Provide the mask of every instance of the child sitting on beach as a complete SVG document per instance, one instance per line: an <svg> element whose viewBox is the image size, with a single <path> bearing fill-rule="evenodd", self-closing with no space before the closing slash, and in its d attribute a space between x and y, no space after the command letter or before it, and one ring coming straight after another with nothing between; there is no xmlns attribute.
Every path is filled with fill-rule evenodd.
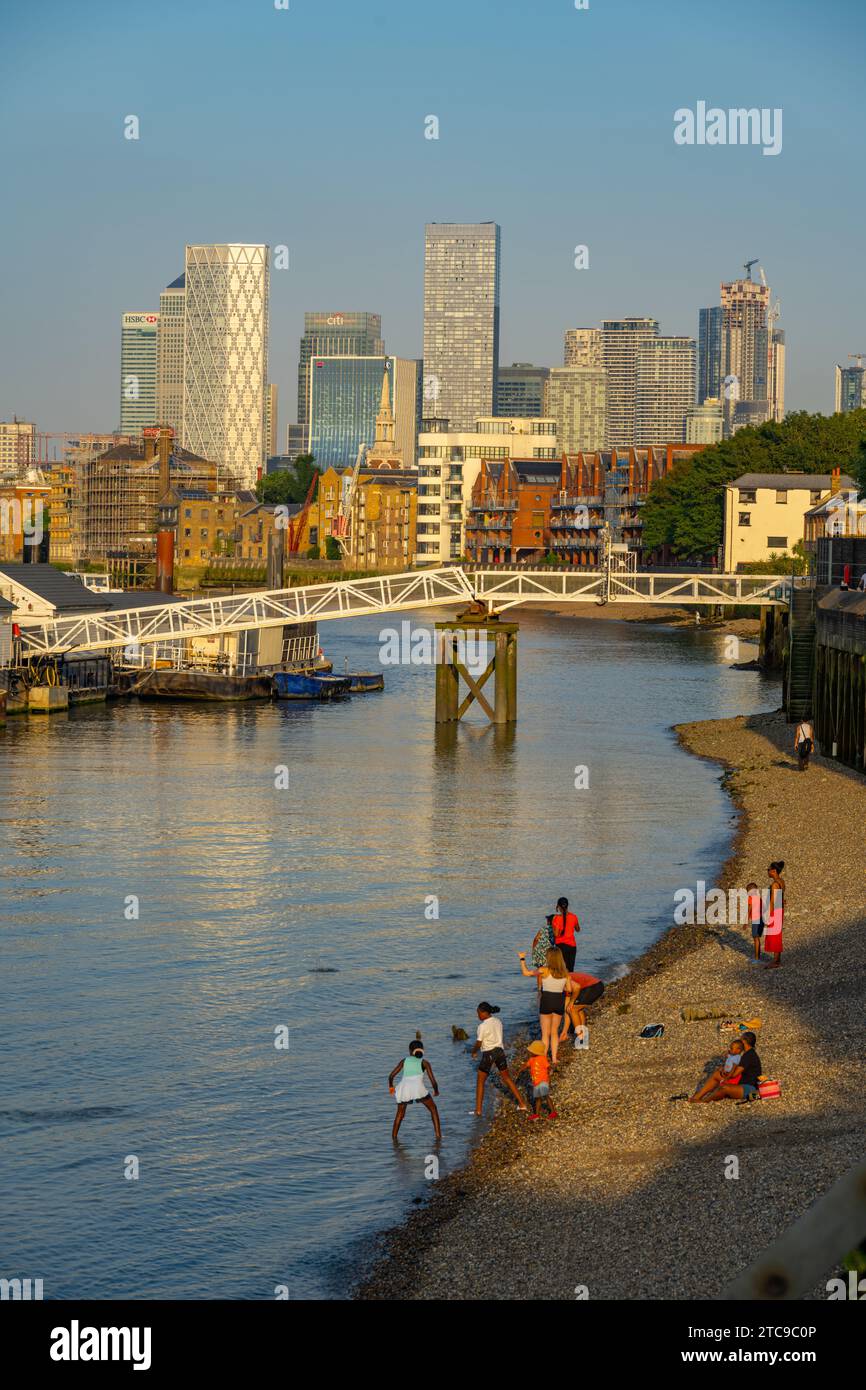
<svg viewBox="0 0 866 1390"><path fill-rule="evenodd" d="M729 1044L729 1051L722 1066L716 1069L705 1082L689 1099L694 1102L703 1100L705 1096L723 1083L733 1083L738 1081L742 1069L741 1064L741 1058L744 1051L744 1044L737 1038Z"/></svg>
<svg viewBox="0 0 866 1390"><path fill-rule="evenodd" d="M516 1074L518 1078L524 1070L529 1069L532 1084L533 1110L529 1119L536 1120L541 1118L541 1100L547 1102L548 1118L557 1118L557 1113L550 1099L550 1065L544 1043L540 1041L533 1041L528 1047L529 1058L520 1066Z"/></svg>
<svg viewBox="0 0 866 1390"><path fill-rule="evenodd" d="M408 1055L397 1064L388 1077L389 1091L396 1097L397 1109L392 1130L392 1139L396 1140L409 1103L419 1101L431 1112L436 1140L441 1139L441 1128L438 1110L428 1091L424 1081L424 1073L429 1077L435 1097L439 1095L438 1085L429 1063L423 1058L423 1044L416 1039L410 1045ZM394 1082L399 1071L403 1073L395 1089Z"/></svg>

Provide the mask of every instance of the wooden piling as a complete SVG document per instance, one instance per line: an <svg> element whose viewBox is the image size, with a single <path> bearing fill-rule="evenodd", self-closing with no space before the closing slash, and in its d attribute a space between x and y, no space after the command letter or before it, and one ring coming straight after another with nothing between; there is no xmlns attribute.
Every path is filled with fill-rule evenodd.
<svg viewBox="0 0 866 1390"><path fill-rule="evenodd" d="M474 702L481 706L491 723L499 726L513 724L517 714L517 624L505 624L495 620L475 621L438 622L435 712L435 723L441 724L459 721ZM493 654L484 670L476 675L468 670L460 649L471 636L482 636L493 645ZM485 688L491 679L495 682L492 703ZM466 694L460 699L461 678L466 687Z"/></svg>

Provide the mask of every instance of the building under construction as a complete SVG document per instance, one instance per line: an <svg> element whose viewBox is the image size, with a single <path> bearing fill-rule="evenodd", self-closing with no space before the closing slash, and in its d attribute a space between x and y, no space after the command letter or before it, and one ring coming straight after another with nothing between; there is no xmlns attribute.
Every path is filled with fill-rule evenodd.
<svg viewBox="0 0 866 1390"><path fill-rule="evenodd" d="M142 442L118 444L102 453L82 461L76 482L77 503L81 514L80 537L80 557L90 561L108 560L151 563L155 555L158 505L169 487L213 494L218 490L218 466L176 445L171 430L145 431Z"/></svg>

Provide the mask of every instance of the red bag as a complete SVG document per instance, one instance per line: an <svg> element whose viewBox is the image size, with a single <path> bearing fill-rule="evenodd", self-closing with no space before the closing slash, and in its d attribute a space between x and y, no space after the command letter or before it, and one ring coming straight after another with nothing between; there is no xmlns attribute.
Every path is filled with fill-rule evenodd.
<svg viewBox="0 0 866 1390"><path fill-rule="evenodd" d="M781 1096L781 1083L777 1080L764 1080L758 1082L758 1091L759 1097L763 1099L772 1098L777 1098Z"/></svg>

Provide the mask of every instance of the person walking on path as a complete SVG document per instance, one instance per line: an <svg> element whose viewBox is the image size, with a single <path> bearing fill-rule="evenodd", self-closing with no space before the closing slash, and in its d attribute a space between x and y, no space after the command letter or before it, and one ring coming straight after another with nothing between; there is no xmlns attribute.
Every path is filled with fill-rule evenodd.
<svg viewBox="0 0 866 1390"><path fill-rule="evenodd" d="M704 1085L690 1098L692 1102L712 1102L732 1098L738 1100L757 1098L759 1078L762 1074L762 1066L760 1058L755 1050L756 1036L754 1032L746 1031L740 1035L745 1048L739 1059L739 1075L735 1069L732 1073L734 1080L721 1080L717 1082L712 1077L713 1087L708 1091Z"/></svg>
<svg viewBox="0 0 866 1390"><path fill-rule="evenodd" d="M408 1106L418 1100L431 1112L436 1140L441 1139L442 1135L438 1110L428 1091L424 1081L425 1074L429 1079L435 1096L439 1096L439 1088L429 1063L424 1059L422 1042L415 1040L410 1044L408 1053L391 1072L388 1079L389 1089L398 1104L392 1131L392 1139L396 1140ZM394 1086L395 1077L402 1071L401 1080Z"/></svg>
<svg viewBox="0 0 866 1390"><path fill-rule="evenodd" d="M577 914L568 911L568 898L560 897L557 901L557 912L547 919L553 936L553 946L561 951L568 970L573 971L576 955L576 943L575 936L580 930Z"/></svg>
<svg viewBox="0 0 866 1390"><path fill-rule="evenodd" d="M804 719L798 723L795 735L795 751L798 757L799 771L806 772L810 757L814 747L813 727L810 720Z"/></svg>
<svg viewBox="0 0 866 1390"><path fill-rule="evenodd" d="M550 1053L552 1067L556 1067L558 1058L559 1033L565 1017L566 1001L576 992L560 949L548 950L545 966L535 970L528 970L524 952L518 952L521 971L525 977L537 979L539 987L539 1012L542 1035L545 1051Z"/></svg>
<svg viewBox="0 0 866 1390"><path fill-rule="evenodd" d="M782 874L784 867L784 861L775 861L769 865L768 871L770 884L769 891L769 906L764 934L764 949L775 957L773 963L765 968L771 969L780 968L783 945L784 898L785 884Z"/></svg>
<svg viewBox="0 0 866 1390"><path fill-rule="evenodd" d="M762 941L764 930L763 902L758 886L755 882L751 882L747 885L749 922L750 921L754 952L754 962L761 961Z"/></svg>
<svg viewBox="0 0 866 1390"><path fill-rule="evenodd" d="M494 1017L501 1009L483 1000L477 1007L478 1026L477 1039L471 1051L473 1058L481 1049L481 1059L478 1070L476 1086L475 1116L481 1116L486 1079L495 1064L501 1080L514 1096L521 1110L528 1113L528 1108L509 1073L503 1043L503 1033L501 1021Z"/></svg>
<svg viewBox="0 0 866 1390"><path fill-rule="evenodd" d="M533 1110L530 1116L531 1121L541 1119L541 1100L546 1102L549 1120L557 1118L557 1113L550 1099L550 1067L543 1042L535 1041L528 1045L529 1056L515 1074L519 1077L524 1070L529 1069L532 1084Z"/></svg>

